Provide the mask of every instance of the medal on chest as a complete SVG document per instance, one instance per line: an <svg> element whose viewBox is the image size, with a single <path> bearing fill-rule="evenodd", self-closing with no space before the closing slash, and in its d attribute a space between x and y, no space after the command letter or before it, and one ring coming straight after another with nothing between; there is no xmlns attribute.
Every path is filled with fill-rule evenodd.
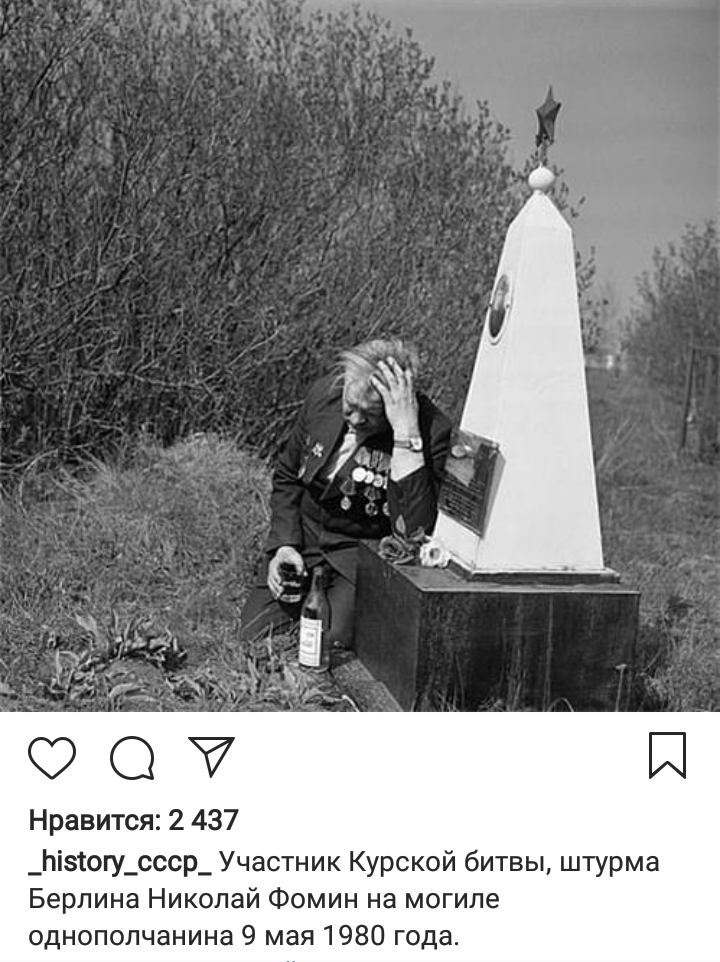
<svg viewBox="0 0 720 962"><path fill-rule="evenodd" d="M377 449L369 450L361 445L354 457L354 465L339 487L343 495L340 504L342 510L349 511L354 503L359 503L368 517L375 517L382 509L387 516L385 500L385 491L387 487L390 464L390 455Z"/></svg>

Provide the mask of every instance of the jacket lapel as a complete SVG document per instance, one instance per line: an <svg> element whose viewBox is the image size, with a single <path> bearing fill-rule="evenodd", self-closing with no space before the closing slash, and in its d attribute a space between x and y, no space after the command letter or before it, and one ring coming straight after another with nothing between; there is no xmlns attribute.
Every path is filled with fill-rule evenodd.
<svg viewBox="0 0 720 962"><path fill-rule="evenodd" d="M309 484L319 472L324 468L333 452L344 429L344 420L342 412L341 391L332 391L328 397L325 404L321 407L308 418L308 423L309 432L305 439L305 451L306 463L303 479Z"/></svg>

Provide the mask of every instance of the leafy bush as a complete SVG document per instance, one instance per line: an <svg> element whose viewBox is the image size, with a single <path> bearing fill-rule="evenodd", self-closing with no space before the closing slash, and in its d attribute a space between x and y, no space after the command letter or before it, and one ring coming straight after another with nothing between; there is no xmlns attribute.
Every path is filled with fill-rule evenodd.
<svg viewBox="0 0 720 962"><path fill-rule="evenodd" d="M431 83L432 64L409 35L397 36L384 21L356 11L306 15L297 0L124 0L4 0L0 36L0 79L5 125L0 146L0 303L3 319L4 458L9 465L25 463L40 451L77 459L143 427L164 442L197 430L229 430L240 440L265 452L281 440L309 381L328 363L336 348L371 336L401 333L417 340L432 360L432 389L452 413L463 400L504 231L526 191L505 155L507 134L481 102L472 117L452 88ZM556 198L566 207L567 189L560 186Z"/></svg>

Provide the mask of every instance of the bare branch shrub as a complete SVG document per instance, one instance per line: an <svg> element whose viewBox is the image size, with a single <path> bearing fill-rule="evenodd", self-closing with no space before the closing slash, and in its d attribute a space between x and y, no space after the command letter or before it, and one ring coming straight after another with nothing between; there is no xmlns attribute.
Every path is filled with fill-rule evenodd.
<svg viewBox="0 0 720 962"><path fill-rule="evenodd" d="M142 428L164 441L202 430L228 430L241 442L266 452L281 439L310 380L324 368L336 348L376 334L403 334L417 340L431 361L434 392L452 413L464 397L502 238L523 194L522 182L506 158L507 134L482 102L471 115L450 87L432 84L432 63L409 35L397 36L384 21L357 11L306 14L297 0L125 0L0 0L0 78L2 106L0 149L0 282L4 462L13 466L51 449L64 458L97 451Z"/></svg>
<svg viewBox="0 0 720 962"><path fill-rule="evenodd" d="M681 399L686 373L689 345L694 342L715 349L720 345L720 260L716 222L708 220L702 227L688 225L679 242L671 243L665 251L658 248L654 252L652 268L637 280L637 296L631 316L626 347L634 366L656 384L662 385L677 399Z"/></svg>

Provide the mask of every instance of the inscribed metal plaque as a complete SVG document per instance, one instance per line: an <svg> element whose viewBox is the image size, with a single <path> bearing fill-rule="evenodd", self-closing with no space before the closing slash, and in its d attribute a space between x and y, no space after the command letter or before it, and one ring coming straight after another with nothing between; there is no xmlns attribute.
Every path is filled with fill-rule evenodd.
<svg viewBox="0 0 720 962"><path fill-rule="evenodd" d="M457 431L453 434L451 449L445 464L445 475L440 491L438 505L445 513L478 534L483 535L486 518L488 501L499 447L496 442L467 432Z"/></svg>

